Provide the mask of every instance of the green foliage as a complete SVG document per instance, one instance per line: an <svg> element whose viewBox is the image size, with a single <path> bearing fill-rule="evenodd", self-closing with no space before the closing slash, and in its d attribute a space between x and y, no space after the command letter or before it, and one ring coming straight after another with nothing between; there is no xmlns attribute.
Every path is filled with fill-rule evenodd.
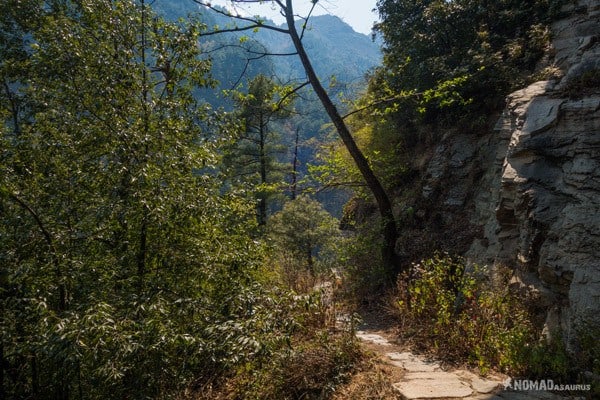
<svg viewBox="0 0 600 400"><path fill-rule="evenodd" d="M317 162L308 165L309 178L320 186L328 189L332 188L341 187L352 188L358 192L362 193L361 188L364 184L361 175L345 147L341 143L333 141L328 141L319 145L319 150L317 154Z"/></svg>
<svg viewBox="0 0 600 400"><path fill-rule="evenodd" d="M600 345L598 341L598 336L600 333L597 323L590 321L584 320L579 322L576 328L576 337L578 346L576 351L570 355L570 365L572 365L569 371L587 371L592 373L584 377L578 377L581 382L592 385L592 390L591 394L596 397L600 395L600 381L597 376L600 376Z"/></svg>
<svg viewBox="0 0 600 400"><path fill-rule="evenodd" d="M340 250L340 260L344 268L343 270L346 280L345 284L357 303L368 304L376 299L382 293L382 289L386 287L389 283L389 276L383 265L379 244L381 240L379 230L375 224L371 225L366 224L359 226L352 226L353 232L349 234Z"/></svg>
<svg viewBox="0 0 600 400"><path fill-rule="evenodd" d="M537 377L541 379L548 378L551 374L551 377L560 381L564 381L569 378L572 365L571 358L566 349L562 336L558 332L554 332L550 341L544 341L531 346L529 356L527 361L529 374L532 378Z"/></svg>
<svg viewBox="0 0 600 400"><path fill-rule="evenodd" d="M484 115L494 111L503 104L503 99L510 90L522 85L534 71L536 64L547 50L549 42L548 24L558 16L562 2L558 0L499 1L471 0L446 1L440 0L380 0L377 5L382 19L377 28L384 38L384 66L375 73L371 83L371 90L375 98L389 98L391 93L395 100L379 109L391 111L389 117L398 127L411 129L410 123L439 125L443 127L461 125L474 131L479 127L472 120L478 115ZM419 94L413 98L406 98L403 93Z"/></svg>
<svg viewBox="0 0 600 400"><path fill-rule="evenodd" d="M197 390L198 394L191 398L210 399L229 399L234 398L276 400L281 399L318 399L329 398L339 385L345 382L361 357L360 347L352 329L341 332L332 332L327 323L328 306L324 305L320 297L314 294L302 296L300 302L280 292L278 297L274 296L271 306L274 310L280 310L280 316L285 316L291 329L284 332L279 327L263 326L265 334L271 329L269 337L274 338L261 352L257 357L252 358L230 370L220 382L205 385Z"/></svg>
<svg viewBox="0 0 600 400"><path fill-rule="evenodd" d="M437 254L434 258L425 260L414 266L410 276L399 281L399 296L398 305L401 317L404 321L407 334L416 335L426 346L430 346L438 352L444 354L446 359L467 360L478 367L483 374L491 368L498 368L503 371L515 374L525 372L529 364L530 344L535 338L529 315L520 300L508 292L506 282L493 286L482 282L483 270L476 266L467 271L462 261Z"/></svg>
<svg viewBox="0 0 600 400"><path fill-rule="evenodd" d="M294 97L290 87L283 87L278 85L272 80L264 75L258 75L248 82L248 93L235 92L231 94L236 105L236 116L241 122L239 133L226 150L224 165L230 180L234 186L243 185L247 187L253 187L258 206L257 218L259 225L265 225L267 218L268 204L282 192L284 175L290 167L278 160L285 149L279 132L274 131L274 123L289 116L291 112L291 107Z"/></svg>
<svg viewBox="0 0 600 400"><path fill-rule="evenodd" d="M0 4L0 34L3 56L0 62L0 214L0 357L2 398L68 399L73 398L171 398L194 382L208 382L239 366L285 347L288 339L300 323L286 314L294 311L293 299L285 306L274 306L285 294L269 292L256 281L265 257L264 247L250 236L255 227L253 205L237 191L226 192L218 168L226 139L212 133L220 119L195 98L196 89L212 84L206 75L211 65L201 57L196 40L201 27L193 23L168 24L134 1L78 1L44 2L32 0Z"/></svg>
<svg viewBox="0 0 600 400"><path fill-rule="evenodd" d="M577 331L577 339L579 346L579 350L576 354L576 359L580 366L579 370L588 370L599 376L600 372L600 345L597 339L600 332L596 325L590 322L583 321L578 324L576 331Z"/></svg>
<svg viewBox="0 0 600 400"><path fill-rule="evenodd" d="M361 148L375 174L379 177L385 187L392 187L407 172L405 163L399 160L403 147L397 136L396 132L392 131L384 119L378 118L364 118L360 113L347 118L346 122L353 132L353 136L357 144ZM321 186L327 188L351 188L355 194L364 198L370 198L371 194L366 185L363 178L354 161L343 144L332 139L318 145L317 162L309 165L308 170L311 178ZM359 108L370 100L362 99L357 102L356 107Z"/></svg>
<svg viewBox="0 0 600 400"><path fill-rule="evenodd" d="M597 89L600 88L600 69L592 69L582 73L581 75L573 79L571 79L563 90L569 97L574 98L580 98Z"/></svg>
<svg viewBox="0 0 600 400"><path fill-rule="evenodd" d="M227 35L219 35L217 40L206 39L201 41L204 50L211 62L211 74L217 82L217 90L200 90L201 95L214 107L223 107L229 110L234 108L235 104L231 100L230 96L226 95L228 91L240 90L242 84L261 74L265 74L274 71L273 61L266 57L256 59L255 55L267 51L265 45L252 38L244 36L240 37L231 37ZM199 18L209 26L212 26L210 18L207 14L202 14ZM225 95L220 95L223 90Z"/></svg>
<svg viewBox="0 0 600 400"><path fill-rule="evenodd" d="M473 99L466 99L461 95L460 90L468 81L469 76L460 76L438 84L435 88L425 90L422 94L421 106L418 108L418 112L422 114L427 113L427 108L432 106L439 108L443 108L452 106L457 103L463 106L467 105L473 101Z"/></svg>
<svg viewBox="0 0 600 400"><path fill-rule="evenodd" d="M578 352L570 355L560 334L553 332L550 340L539 336L532 323L532 316L527 308L528 301L509 292L508 277L501 277L493 285L482 279L490 273L477 266L467 268L462 260L439 254L414 266L410 276L399 281L399 293L398 306L405 336L418 340L423 347L441 354L444 358L460 362L468 361L483 373L495 368L515 376L527 376L532 379L554 379L558 382L580 382L582 378L576 373L588 370L598 372L598 358L597 331L586 324L581 324L577 332Z"/></svg>
<svg viewBox="0 0 600 400"><path fill-rule="evenodd" d="M287 202L281 211L275 214L270 218L267 229L268 236L274 247L275 253L275 260L281 269L286 280L292 287L299 283L298 279L304 270L313 278L318 274L328 273L332 268L336 267L337 255L336 251L342 239L338 226L339 222L326 211L322 207L320 203L305 196L300 196L294 200Z"/></svg>

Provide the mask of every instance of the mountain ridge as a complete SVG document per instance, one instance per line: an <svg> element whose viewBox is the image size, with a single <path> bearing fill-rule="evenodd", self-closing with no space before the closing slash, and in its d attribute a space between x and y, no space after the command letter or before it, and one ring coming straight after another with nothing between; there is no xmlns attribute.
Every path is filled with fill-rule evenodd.
<svg viewBox="0 0 600 400"><path fill-rule="evenodd" d="M319 76L324 80L334 76L338 82L349 83L363 80L365 74L371 69L380 64L382 56L380 46L367 35L357 32L349 25L337 16L326 14L311 17L304 35L305 47ZM160 2L155 5L155 10L170 20L185 18L194 13L199 13L201 22L205 23L209 29L216 27L222 29L228 26L244 27L245 23L233 21L234 16L228 16L209 8L180 2ZM266 28L260 28L252 32L223 33L224 39L211 38L211 42L216 43L240 44L245 41L254 41L254 45L263 46L266 52L274 54L294 53L293 45L289 36ZM272 55L268 60L274 65L273 74L285 81L304 78L304 71L298 58L294 56L285 57ZM226 66L214 65L215 78L225 85L234 83L219 79L219 68L232 67L230 58ZM286 24L278 24L268 19L264 19L264 24L285 29ZM246 63L240 52L240 62ZM296 20L299 27L304 21ZM226 9L217 8L227 13ZM246 59L251 58L247 53ZM258 55L253 54L253 59Z"/></svg>

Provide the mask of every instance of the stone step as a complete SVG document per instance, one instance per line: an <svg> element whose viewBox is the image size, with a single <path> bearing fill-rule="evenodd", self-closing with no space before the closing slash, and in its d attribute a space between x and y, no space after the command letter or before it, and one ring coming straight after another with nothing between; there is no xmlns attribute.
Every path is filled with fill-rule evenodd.
<svg viewBox="0 0 600 400"><path fill-rule="evenodd" d="M403 398L408 400L413 399L428 399L451 398L465 398L470 395L474 394L474 390L467 384L459 379L457 375L452 373L441 371L435 371L433 372L408 372L404 377L403 381L393 384L394 388L398 391Z"/></svg>
<svg viewBox="0 0 600 400"><path fill-rule="evenodd" d="M400 381L393 384L395 389L404 400L422 400L433 399L456 400L460 399L471 400L562 400L569 399L546 391L529 391L531 392L505 390L510 381L507 377L498 375L482 377L470 371L462 369L444 371L440 363L426 357L405 351L387 351L380 349L379 353L387 363L401 369L405 372ZM393 350L397 347L380 334L363 331L359 331L355 334L361 341L375 344L379 346L389 347L389 350ZM572 400L578 397L571 397Z"/></svg>

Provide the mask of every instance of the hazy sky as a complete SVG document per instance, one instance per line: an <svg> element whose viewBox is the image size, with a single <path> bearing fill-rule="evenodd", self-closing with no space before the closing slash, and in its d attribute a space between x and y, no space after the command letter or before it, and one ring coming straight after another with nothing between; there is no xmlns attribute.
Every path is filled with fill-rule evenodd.
<svg viewBox="0 0 600 400"><path fill-rule="evenodd" d="M372 25L377 19L377 14L371 10L376 7L376 0L319 0L315 9L314 15L329 14L337 15L357 31L366 34L370 33ZM245 6L236 6L240 14L244 11L251 15L259 15L268 17L278 23L282 23L284 21L278 11L272 7L270 1L265 1L263 5ZM310 8L311 4L311 0L294 0L294 10L296 14L304 15ZM231 4L231 1L225 0L213 0L211 4L224 5Z"/></svg>

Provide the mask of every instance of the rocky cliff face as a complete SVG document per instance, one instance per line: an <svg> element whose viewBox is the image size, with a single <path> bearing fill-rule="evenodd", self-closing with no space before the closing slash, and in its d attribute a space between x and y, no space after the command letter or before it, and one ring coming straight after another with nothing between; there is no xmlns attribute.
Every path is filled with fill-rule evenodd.
<svg viewBox="0 0 600 400"><path fill-rule="evenodd" d="M566 17L553 25L553 51L556 79L537 82L508 96L507 105L492 133L476 138L465 135L453 135L440 143L429 161L421 195L425 199L438 205L440 223L451 226L453 218L467 219L460 231L471 233L470 247L466 254L469 259L480 264L510 267L514 271L514 287L528 288L536 297L548 335L560 330L570 347L576 346L576 329L584 321L600 326L600 20L600 0L586 0L564 6Z"/></svg>

